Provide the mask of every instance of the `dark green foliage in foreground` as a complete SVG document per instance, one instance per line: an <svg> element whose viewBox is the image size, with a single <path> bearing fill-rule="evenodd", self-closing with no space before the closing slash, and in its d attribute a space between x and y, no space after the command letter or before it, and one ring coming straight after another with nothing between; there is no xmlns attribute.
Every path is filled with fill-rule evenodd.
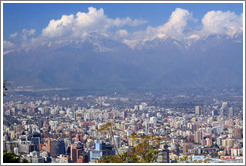
<svg viewBox="0 0 246 166"><path fill-rule="evenodd" d="M23 159L22 162L23 163L29 163L27 159Z"/></svg>
<svg viewBox="0 0 246 166"><path fill-rule="evenodd" d="M7 89L7 85L10 85L9 81L8 83L7 80L4 80L3 83L3 91L9 90ZM7 93L3 92L3 96L6 96L6 94Z"/></svg>
<svg viewBox="0 0 246 166"><path fill-rule="evenodd" d="M6 163L20 163L20 155L15 155L17 154L13 153L4 152L3 155L3 162Z"/></svg>
<svg viewBox="0 0 246 166"><path fill-rule="evenodd" d="M18 155L14 153L10 153L5 151L3 153L3 163L29 163L27 159L21 159L21 155Z"/></svg>

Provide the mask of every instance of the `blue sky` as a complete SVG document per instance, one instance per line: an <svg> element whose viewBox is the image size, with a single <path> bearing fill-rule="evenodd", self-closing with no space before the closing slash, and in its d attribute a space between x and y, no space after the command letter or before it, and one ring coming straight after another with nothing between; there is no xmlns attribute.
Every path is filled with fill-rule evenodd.
<svg viewBox="0 0 246 166"><path fill-rule="evenodd" d="M30 29L36 29L38 35L42 29L46 27L51 19L59 19L63 15L75 14L80 11L83 12L87 12L88 7L103 8L106 15L111 18L120 17L130 17L134 19L142 19L148 21L148 25L157 26L168 20L172 12L177 8L182 8L192 12L193 16L200 21L203 16L207 12L211 10L232 11L237 14L241 14L243 9L242 4L236 3L230 4L232 3L195 3L197 4L189 3L180 3L145 4L107 4L99 3L101 4L81 3L77 4L71 3L60 4L42 3L5 3L3 6L3 20L4 40L8 39L9 35L16 32L20 32L23 28Z"/></svg>
<svg viewBox="0 0 246 166"><path fill-rule="evenodd" d="M242 21L243 3L154 3L80 3L3 3L3 30L4 48L12 48L15 46L35 44L44 42L57 41L68 39L77 40L82 38L89 33L96 32L106 35L110 35L121 40L123 42L131 45L139 41L151 40L157 37L161 38L169 36L178 40L182 40L186 38L199 38L213 34L227 35L231 37L242 32Z"/></svg>

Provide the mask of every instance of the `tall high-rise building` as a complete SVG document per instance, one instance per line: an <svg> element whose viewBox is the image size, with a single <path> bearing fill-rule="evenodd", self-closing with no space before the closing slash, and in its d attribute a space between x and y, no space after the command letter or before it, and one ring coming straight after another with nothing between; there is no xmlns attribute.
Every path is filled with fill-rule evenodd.
<svg viewBox="0 0 246 166"><path fill-rule="evenodd" d="M216 143L219 147L220 146L222 145L222 142L225 137L226 136L221 137L223 136L219 136L218 138L217 136Z"/></svg>
<svg viewBox="0 0 246 166"><path fill-rule="evenodd" d="M58 141L56 140L51 140L50 148L51 146L50 150L50 154L52 157L56 157L58 154Z"/></svg>
<svg viewBox="0 0 246 166"><path fill-rule="evenodd" d="M233 147L235 140L233 139L227 139L226 142L227 140L226 145L229 147Z"/></svg>
<svg viewBox="0 0 246 166"><path fill-rule="evenodd" d="M95 140L95 144L94 145L95 149L90 151L90 161L92 161L92 162L97 160L101 158L101 157L107 155L105 156L112 154L110 153L114 153L109 149L108 149L105 143L101 140L97 140L99 139Z"/></svg>
<svg viewBox="0 0 246 166"><path fill-rule="evenodd" d="M125 111L122 111L121 114L121 119L124 120L126 118L127 114Z"/></svg>
<svg viewBox="0 0 246 166"><path fill-rule="evenodd" d="M229 109L229 117L233 117L234 115L234 111L232 107Z"/></svg>
<svg viewBox="0 0 246 166"><path fill-rule="evenodd" d="M198 131L200 130L196 131L195 130L195 134L194 138L195 136L194 141L196 143L200 143L202 139L202 134L203 136L202 131Z"/></svg>
<svg viewBox="0 0 246 166"><path fill-rule="evenodd" d="M121 146L121 140L120 136L116 135L114 135L114 137L116 148L120 148Z"/></svg>
<svg viewBox="0 0 246 166"><path fill-rule="evenodd" d="M217 116L218 115L218 111L216 110L212 110L212 116Z"/></svg>
<svg viewBox="0 0 246 166"><path fill-rule="evenodd" d="M222 102L222 108L226 108L228 103L226 102Z"/></svg>
<svg viewBox="0 0 246 166"><path fill-rule="evenodd" d="M222 106L220 109L220 116L223 116L221 117L225 116L225 110Z"/></svg>
<svg viewBox="0 0 246 166"><path fill-rule="evenodd" d="M195 106L195 114L197 115L201 115L200 107L199 106Z"/></svg>
<svg viewBox="0 0 246 166"><path fill-rule="evenodd" d="M56 140L52 140L48 137L47 139L46 150L49 154L50 152L50 156L55 157L58 155L58 141Z"/></svg>
<svg viewBox="0 0 246 166"><path fill-rule="evenodd" d="M78 145L75 144L71 145L71 157L70 157L72 161L72 162L76 163L77 161L77 146Z"/></svg>
<svg viewBox="0 0 246 166"><path fill-rule="evenodd" d="M36 132L34 132L31 138L31 141L34 145L35 150L38 151L39 151L40 137L41 137L40 133Z"/></svg>
<svg viewBox="0 0 246 166"><path fill-rule="evenodd" d="M183 146L183 153L186 157L188 151L188 147L187 143L184 143Z"/></svg>
<svg viewBox="0 0 246 166"><path fill-rule="evenodd" d="M235 139L239 139L243 138L243 128L239 127L235 127L234 129L233 136Z"/></svg>
<svg viewBox="0 0 246 166"><path fill-rule="evenodd" d="M65 143L63 139L59 139L58 142L58 154L65 154Z"/></svg>
<svg viewBox="0 0 246 166"><path fill-rule="evenodd" d="M212 138L206 138L206 145L209 147L213 146L212 145Z"/></svg>
<svg viewBox="0 0 246 166"><path fill-rule="evenodd" d="M221 116L225 116L225 112L227 107L227 102L222 102L222 107L220 109L220 114Z"/></svg>
<svg viewBox="0 0 246 166"><path fill-rule="evenodd" d="M88 155L84 150L83 144L79 142L80 143L78 143L71 145L71 159L73 163L83 163L88 162Z"/></svg>
<svg viewBox="0 0 246 166"><path fill-rule="evenodd" d="M51 149L51 139L49 137L45 140L47 140L46 149L46 151L50 153Z"/></svg>

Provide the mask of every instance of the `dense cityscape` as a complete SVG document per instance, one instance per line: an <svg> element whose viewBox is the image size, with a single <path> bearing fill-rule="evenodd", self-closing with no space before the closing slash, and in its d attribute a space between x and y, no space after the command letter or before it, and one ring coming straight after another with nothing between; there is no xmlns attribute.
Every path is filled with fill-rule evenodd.
<svg viewBox="0 0 246 166"><path fill-rule="evenodd" d="M161 145L158 149L160 152L154 162L159 163L194 162L229 163L243 163L243 98L242 91L228 90L211 90L209 91L200 91L200 93L192 93L188 91L172 93L167 92L163 93L147 93L140 95L130 95L122 96L116 93L106 96L87 95L75 96L53 95L31 96L17 94L16 92L11 92L4 97L3 114L3 151L20 155L22 160L24 159L31 163L97 163L102 156L113 155L117 155L116 150L121 154L127 151L131 151L136 144L131 138L132 134L152 136L157 136L161 138ZM113 123L113 134L99 129L109 122ZM187 157L185 161L183 157Z"/></svg>

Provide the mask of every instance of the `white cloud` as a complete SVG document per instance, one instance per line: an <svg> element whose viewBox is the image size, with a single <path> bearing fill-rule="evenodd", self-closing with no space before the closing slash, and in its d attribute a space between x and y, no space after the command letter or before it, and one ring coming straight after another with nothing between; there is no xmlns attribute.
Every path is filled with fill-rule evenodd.
<svg viewBox="0 0 246 166"><path fill-rule="evenodd" d="M54 20L50 20L49 24L44 28L39 36L34 38L35 29L28 30L24 28L21 33L14 33L9 36L14 40L21 43L20 46L24 48L31 47L41 44L59 41L62 41L66 43L70 41L79 41L87 39L91 32L97 32L101 35L107 36L115 40L119 40L132 48L134 48L150 40L158 39L163 40L169 37L180 41L184 40L195 41L212 34L224 34L232 37L237 34L243 31L243 14L239 15L229 11L225 12L219 11L210 11L205 14L202 20L202 25L188 26L189 21L196 22L196 19L194 19L191 12L185 9L177 8L172 12L169 19L161 25L155 27L149 26L145 29L133 31L133 27L130 31L126 26L137 26L148 22L144 20L132 19L128 17L124 18L109 18L104 12L103 8L97 9L89 6L88 12L78 12L77 14L63 15L60 19Z"/></svg>
<svg viewBox="0 0 246 166"><path fill-rule="evenodd" d="M133 48L142 43L149 40L153 40L156 38L164 39L170 37L180 41L185 40L191 40L195 41L207 36L214 34L220 34L227 35L233 38L236 34L240 34L243 30L243 14L237 16L234 12L226 11L228 12L216 11L210 11L205 14L202 20L202 26L198 25L192 28L187 26L189 20L190 21L196 22L197 20L193 18L192 13L184 9L176 8L172 13L168 21L162 25L155 27L149 26L144 30L132 33L130 39L124 41L129 47Z"/></svg>
<svg viewBox="0 0 246 166"><path fill-rule="evenodd" d="M105 30L109 25L107 23L107 17L108 16L104 15L104 11L101 7L98 11L96 8L90 7L88 9L88 13L80 12L77 13L76 16L75 26L80 28L84 28L85 29L94 31L98 29Z"/></svg>
<svg viewBox="0 0 246 166"><path fill-rule="evenodd" d="M7 55L9 53L13 52L15 50L6 50L8 51L4 51L3 54L3 55Z"/></svg>
<svg viewBox="0 0 246 166"><path fill-rule="evenodd" d="M13 51L15 47L15 43L14 45L12 42L4 40L3 43L3 55L7 54Z"/></svg>
<svg viewBox="0 0 246 166"><path fill-rule="evenodd" d="M14 45L12 42L4 40L3 43L3 49L10 49L14 47L15 47L15 43Z"/></svg>
<svg viewBox="0 0 246 166"><path fill-rule="evenodd" d="M51 20L48 25L44 30L43 28L42 35L45 37L51 38L54 37L58 37L64 35L66 33L70 33L72 29L72 26L74 22L74 15L72 14L70 15L64 15L58 20Z"/></svg>
<svg viewBox="0 0 246 166"><path fill-rule="evenodd" d="M125 37L129 35L128 34L127 30L123 29L122 29L118 31L117 30L117 34L121 37Z"/></svg>
<svg viewBox="0 0 246 166"><path fill-rule="evenodd" d="M22 33L28 36L31 36L35 34L36 30L34 29L26 30L28 29L24 29L23 28Z"/></svg>
<svg viewBox="0 0 246 166"><path fill-rule="evenodd" d="M89 7L88 9L88 13L80 12L79 11L76 15L77 18L76 19L78 25L82 27L87 27L92 25L98 22L101 22L101 20L105 20L107 19L105 15L104 14L104 10L101 8L98 10L92 7Z"/></svg>
<svg viewBox="0 0 246 166"><path fill-rule="evenodd" d="M232 37L236 34L242 32L243 22L243 15L237 15L233 12L227 11L228 12L216 11L210 11L206 13L202 20L203 27L202 31L205 35L218 34L225 34Z"/></svg>
<svg viewBox="0 0 246 166"><path fill-rule="evenodd" d="M131 48L134 49L139 43L139 41L137 40L129 40L125 39L123 42Z"/></svg>
<svg viewBox="0 0 246 166"><path fill-rule="evenodd" d="M22 40L27 40L29 36L30 37L33 36L35 34L36 30L34 29L26 30L28 29L23 29L22 32L21 37L22 35Z"/></svg>
<svg viewBox="0 0 246 166"><path fill-rule="evenodd" d="M56 20L52 20L50 21L48 26L44 29L43 28L42 35L44 37L52 38L61 37L66 37L68 36L74 38L82 37L85 31L86 32L100 32L105 33L107 32L109 28L113 27L134 26L138 26L138 25L146 23L146 21L140 20L133 20L129 17L125 18L118 18L114 19L108 18L104 13L104 11L101 7L98 11L96 8L90 7L89 7L87 13L83 12L79 12L74 16L73 14L69 15L63 15L60 19Z"/></svg>
<svg viewBox="0 0 246 166"><path fill-rule="evenodd" d="M196 40L200 39L200 36L196 34L192 34L194 35L191 35L187 38L190 39L196 39Z"/></svg>
<svg viewBox="0 0 246 166"><path fill-rule="evenodd" d="M164 38L168 37L164 34L162 33L157 34L157 37L160 38Z"/></svg>
<svg viewBox="0 0 246 166"><path fill-rule="evenodd" d="M155 27L149 26L143 31L134 32L132 35L131 39L124 41L128 46L132 48L137 46L137 44L142 43L149 40L153 40L156 38L164 39L168 37L169 37L173 38L177 40L182 40L186 37L186 33L185 35L184 32L187 26L187 22L190 21L195 21L197 20L193 18L191 13L185 9L177 8L173 11L168 21L162 25ZM132 40L132 42L129 41Z"/></svg>
<svg viewBox="0 0 246 166"><path fill-rule="evenodd" d="M128 17L123 19L117 18L114 20L108 20L108 21L113 23L115 26L120 27L124 26L125 25L132 26L136 26L147 23L147 21L143 20L132 20L132 19Z"/></svg>
<svg viewBox="0 0 246 166"><path fill-rule="evenodd" d="M190 20L195 20L192 16L192 14L188 11L184 9L178 8L176 8L175 11L173 11L169 19L169 21L162 26L159 26L157 29L157 30L159 33L161 32L168 35L168 36L179 39L183 37L184 37L184 31L187 25L187 22Z"/></svg>
<svg viewBox="0 0 246 166"><path fill-rule="evenodd" d="M16 33L14 33L9 36L10 38L14 38L18 36L18 35L17 31Z"/></svg>

